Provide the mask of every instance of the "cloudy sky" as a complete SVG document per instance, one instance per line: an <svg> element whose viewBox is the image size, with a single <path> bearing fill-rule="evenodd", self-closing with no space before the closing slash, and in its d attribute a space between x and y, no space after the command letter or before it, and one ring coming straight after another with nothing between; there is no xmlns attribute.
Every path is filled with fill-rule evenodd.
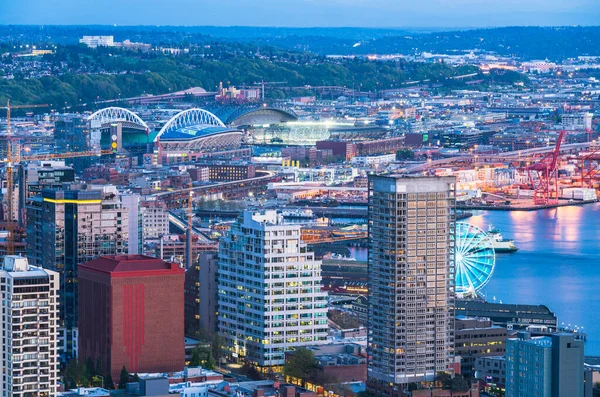
<svg viewBox="0 0 600 397"><path fill-rule="evenodd" d="M218 25L323 27L336 26L390 27L473 27L519 25L600 25L600 0L0 0L0 24L107 24L130 25Z"/></svg>

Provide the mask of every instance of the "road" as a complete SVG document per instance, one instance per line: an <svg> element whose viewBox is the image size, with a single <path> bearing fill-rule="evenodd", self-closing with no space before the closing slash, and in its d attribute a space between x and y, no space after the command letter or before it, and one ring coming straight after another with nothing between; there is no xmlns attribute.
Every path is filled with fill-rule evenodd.
<svg viewBox="0 0 600 397"><path fill-rule="evenodd" d="M179 228L183 231L187 231L187 220L184 220L172 212L170 210L169 215L169 222L173 224ZM207 237L202 230L198 228L193 226L192 231L198 238L198 242L204 244L214 244L215 242Z"/></svg>
<svg viewBox="0 0 600 397"><path fill-rule="evenodd" d="M516 151L513 151L490 155L480 154L474 154L466 153L462 155L424 162L424 163L411 166L405 169L405 173L416 173L425 171L429 169L466 161L472 161L476 158L480 161L494 162L495 161L504 161L521 159L525 161L529 155L544 154L554 151L554 146L541 147ZM586 142L582 143L577 143L561 145L560 152L561 154L590 148L598 143L591 142Z"/></svg>

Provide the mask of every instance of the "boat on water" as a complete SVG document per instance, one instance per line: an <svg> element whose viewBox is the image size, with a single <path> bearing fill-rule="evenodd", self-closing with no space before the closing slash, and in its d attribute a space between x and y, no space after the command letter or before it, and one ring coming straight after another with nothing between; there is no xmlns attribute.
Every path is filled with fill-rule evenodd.
<svg viewBox="0 0 600 397"><path fill-rule="evenodd" d="M519 248L514 244L514 240L510 239L505 239L502 235L500 231L490 224L488 227L487 235L491 237L493 244L493 248L496 253L510 253L518 251Z"/></svg>
<svg viewBox="0 0 600 397"><path fill-rule="evenodd" d="M293 209L291 210L284 210L283 209L282 214L284 218L297 219L313 219L316 217L311 209Z"/></svg>
<svg viewBox="0 0 600 397"><path fill-rule="evenodd" d="M336 253L329 253L324 256L323 259L333 260L344 261L356 261L356 259L352 257L348 256L346 256Z"/></svg>

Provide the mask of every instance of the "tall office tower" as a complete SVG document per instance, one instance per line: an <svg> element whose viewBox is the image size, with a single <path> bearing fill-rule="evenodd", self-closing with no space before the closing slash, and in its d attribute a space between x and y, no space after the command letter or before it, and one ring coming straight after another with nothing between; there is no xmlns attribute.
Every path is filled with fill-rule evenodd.
<svg viewBox="0 0 600 397"><path fill-rule="evenodd" d="M103 255L119 255L127 253L128 233L128 212L110 185L101 190L43 190L41 196L32 198L27 205L27 255L32 264L56 271L60 274L60 322L61 358L66 361L77 354L77 265ZM76 189L78 185L72 185L70 189Z"/></svg>
<svg viewBox="0 0 600 397"><path fill-rule="evenodd" d="M124 365L130 373L153 372L172 372L184 370L185 362L184 339L184 270L174 263L168 263L156 258L139 255L123 255L119 256L102 256L79 266L79 359L84 361L90 358L96 363L99 358L107 374L111 374L117 380Z"/></svg>
<svg viewBox="0 0 600 397"><path fill-rule="evenodd" d="M243 357L251 363L262 368L271 367L277 370L285 363L285 352L292 348L325 342L327 338L327 294L321 291L321 262L314 259L314 255L301 239L300 225L284 224L282 216L275 211L254 212L246 210L232 226L230 230L220 241L218 261L218 331L225 339L230 354L235 357Z"/></svg>
<svg viewBox="0 0 600 397"><path fill-rule="evenodd" d="M526 332L519 332L517 338L509 338L506 342L506 397L528 397L532 396L551 397L560 397L583 396L584 358L584 343L580 340L576 340L572 334L554 334L549 337L532 337Z"/></svg>
<svg viewBox="0 0 600 397"><path fill-rule="evenodd" d="M26 258L18 256L5 256L3 265L0 269L0 285L2 297L2 332L3 338L2 349L0 394L4 397L55 396L58 391L58 376L57 323L58 318L57 297L59 285L59 275L55 272L29 265Z"/></svg>
<svg viewBox="0 0 600 397"><path fill-rule="evenodd" d="M89 127L87 117L79 114L63 114L55 122L54 137L57 147L58 152L72 152L85 151L89 150Z"/></svg>
<svg viewBox="0 0 600 397"><path fill-rule="evenodd" d="M454 266L455 177L413 177L392 175L388 176L370 176L369 181L369 257L368 261L370 290L369 299L369 338L368 342L370 361L367 386L371 391L392 396L401 396L403 387L408 383L432 380L437 372L449 370L453 359L454 302L453 281Z"/></svg>

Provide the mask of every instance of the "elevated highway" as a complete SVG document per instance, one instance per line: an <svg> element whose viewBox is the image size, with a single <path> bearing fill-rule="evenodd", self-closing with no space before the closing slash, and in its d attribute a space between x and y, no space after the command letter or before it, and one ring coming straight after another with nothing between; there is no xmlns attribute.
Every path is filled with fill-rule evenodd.
<svg viewBox="0 0 600 397"><path fill-rule="evenodd" d="M536 155L540 155L550 153L554 151L555 145L550 146L540 147L516 151L512 151L489 155L485 154L477 154L465 153L463 155L428 161L421 164L413 165L405 169L405 173L416 173L425 171L433 168L437 168L463 162L495 162L516 161L520 160L525 161ZM560 149L560 154L570 154L585 150L598 145L598 143L592 142L563 144Z"/></svg>
<svg viewBox="0 0 600 397"><path fill-rule="evenodd" d="M170 224L174 225L184 233L187 229L187 220L185 220L180 217L170 210L168 217ZM192 233L198 237L198 243L203 244L216 245L215 241L211 240L205 235L205 231L193 226L192 229Z"/></svg>
<svg viewBox="0 0 600 397"><path fill-rule="evenodd" d="M205 185L173 190L162 191L154 194L157 199L164 201L169 209L177 209L182 208L187 205L187 201L189 196L189 192L194 192L195 196L214 195L222 195L227 198L242 198L247 197L249 192L253 192L256 190L267 190L268 183L280 181L280 176L273 172L267 171L260 171L261 175L256 177L242 180L214 183Z"/></svg>

